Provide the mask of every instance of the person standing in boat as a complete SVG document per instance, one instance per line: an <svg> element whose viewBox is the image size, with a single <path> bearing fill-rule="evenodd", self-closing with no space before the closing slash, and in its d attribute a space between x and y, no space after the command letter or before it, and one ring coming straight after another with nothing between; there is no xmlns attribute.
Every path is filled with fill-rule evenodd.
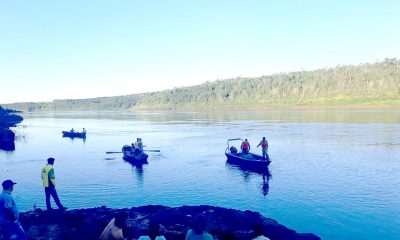
<svg viewBox="0 0 400 240"><path fill-rule="evenodd" d="M49 158L48 157L46 166L44 166L42 170L41 175L43 182L43 187L45 188L46 204L47 210L52 210L50 199L51 195L52 196L56 204L60 210L66 210L67 208L62 205L59 199L55 186L56 184L54 171L53 167L55 159L53 158Z"/></svg>
<svg viewBox="0 0 400 240"><path fill-rule="evenodd" d="M140 151L140 153L143 153L144 149L143 151L143 147L145 147L145 144L144 146L141 138L139 138L138 143L138 147Z"/></svg>
<svg viewBox="0 0 400 240"><path fill-rule="evenodd" d="M268 142L264 136L263 138L257 146L258 148L261 144L262 150L262 154L263 158L267 158L266 157L268 153Z"/></svg>
<svg viewBox="0 0 400 240"><path fill-rule="evenodd" d="M140 140L140 138L137 138L137 139L134 144L135 152L137 154L141 153L140 152L139 144Z"/></svg>
<svg viewBox="0 0 400 240"><path fill-rule="evenodd" d="M247 154L249 153L250 149L250 144L246 138L245 141L242 142L241 147L242 153Z"/></svg>
<svg viewBox="0 0 400 240"><path fill-rule="evenodd" d="M75 131L73 128L69 131L72 133L76 132Z"/></svg>
<svg viewBox="0 0 400 240"><path fill-rule="evenodd" d="M87 132L85 128L83 128L82 133L86 133Z"/></svg>

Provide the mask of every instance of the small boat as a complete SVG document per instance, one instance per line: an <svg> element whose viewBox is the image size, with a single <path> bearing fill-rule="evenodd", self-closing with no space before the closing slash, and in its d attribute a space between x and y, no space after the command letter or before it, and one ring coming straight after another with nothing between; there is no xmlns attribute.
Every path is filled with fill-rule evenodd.
<svg viewBox="0 0 400 240"><path fill-rule="evenodd" d="M230 145L231 140L232 141L239 141L243 142L244 141L240 138L237 138L233 139L228 139L227 143L227 147L225 151L225 155L227 156L227 162L233 164L254 169L266 169L271 162L267 153L266 159L261 156L253 153L246 153L238 152L237 148L234 148L236 147Z"/></svg>
<svg viewBox="0 0 400 240"><path fill-rule="evenodd" d="M136 153L136 152L132 150L132 147L128 145L124 145L122 149L122 151L125 160L130 162L133 163L143 164L144 163L148 163L147 161L148 155L145 153L144 152L140 153Z"/></svg>
<svg viewBox="0 0 400 240"><path fill-rule="evenodd" d="M67 131L62 131L63 137L67 137L74 138L74 137L81 138L85 138L86 136L86 132L77 132L73 131L75 132Z"/></svg>

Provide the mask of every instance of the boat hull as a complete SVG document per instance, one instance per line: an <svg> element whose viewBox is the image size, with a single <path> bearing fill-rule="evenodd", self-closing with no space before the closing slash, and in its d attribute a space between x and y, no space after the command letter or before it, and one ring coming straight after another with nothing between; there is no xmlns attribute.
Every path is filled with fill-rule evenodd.
<svg viewBox="0 0 400 240"><path fill-rule="evenodd" d="M139 164L145 164L147 163L148 155L145 153L137 153L133 151L129 145L124 145L122 149L123 155L124 155L123 159L132 163Z"/></svg>
<svg viewBox="0 0 400 240"><path fill-rule="evenodd" d="M82 133L78 132L62 131L63 137L68 137L73 138L77 137L78 138L85 138L86 136L86 132L80 132Z"/></svg>
<svg viewBox="0 0 400 240"><path fill-rule="evenodd" d="M226 153L225 154L227 158L227 162L233 164L249 168L258 169L266 169L269 165L271 162L268 155L267 155L266 159L261 156L256 154L251 153L247 154L239 153L228 153L230 152Z"/></svg>

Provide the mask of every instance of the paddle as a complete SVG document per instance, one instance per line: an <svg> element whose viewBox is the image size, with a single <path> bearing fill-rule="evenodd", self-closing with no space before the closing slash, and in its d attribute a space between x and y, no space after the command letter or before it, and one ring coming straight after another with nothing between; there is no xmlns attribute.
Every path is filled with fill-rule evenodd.
<svg viewBox="0 0 400 240"><path fill-rule="evenodd" d="M160 152L160 150L145 150L143 151L150 152ZM121 152L123 151L115 152L109 151L111 152L106 152L106 154L123 153Z"/></svg>

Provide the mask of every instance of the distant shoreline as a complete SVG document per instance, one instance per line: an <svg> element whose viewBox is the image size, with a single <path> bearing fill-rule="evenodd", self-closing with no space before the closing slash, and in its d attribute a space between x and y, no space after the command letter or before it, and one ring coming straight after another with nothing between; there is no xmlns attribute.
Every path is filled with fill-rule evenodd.
<svg viewBox="0 0 400 240"><path fill-rule="evenodd" d="M194 108L192 107L149 107L144 107L128 109L84 109L86 110L78 109L64 109L60 110L54 109L40 109L32 111L16 111L16 113L20 113L61 112L86 112L93 111L97 112L106 111L124 112L128 112L155 111L178 112L217 112L233 110L240 111L248 111L289 110L341 110L376 110L391 109L400 110L400 105L371 105L361 104L359 105L267 105L269 106L261 105L254 105L250 106L246 105L230 106L199 107Z"/></svg>
<svg viewBox="0 0 400 240"><path fill-rule="evenodd" d="M228 109L246 109L244 110L294 107L307 108L319 107L324 108L385 108L400 107L400 60L394 59L386 59L385 61L354 66L341 66L329 69L321 69L313 71L303 71L248 78L240 77L204 83L196 86L176 88L162 91L144 93L119 96L82 99L64 99L47 102L30 102L7 104L3 104L4 107L26 112L37 111L119 110L186 110L190 111Z"/></svg>

